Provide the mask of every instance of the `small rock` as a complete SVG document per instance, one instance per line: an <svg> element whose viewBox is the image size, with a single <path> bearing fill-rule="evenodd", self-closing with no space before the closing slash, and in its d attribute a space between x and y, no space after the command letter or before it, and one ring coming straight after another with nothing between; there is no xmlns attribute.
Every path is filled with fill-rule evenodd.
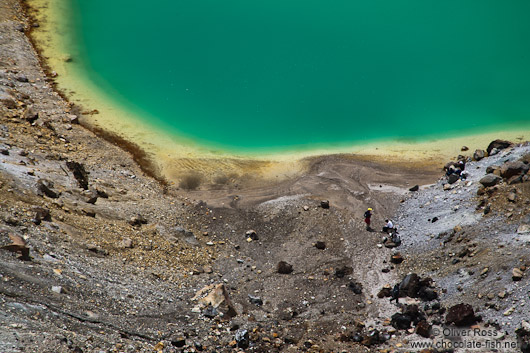
<svg viewBox="0 0 530 353"><path fill-rule="evenodd" d="M259 238L257 234L254 230L249 230L245 232L247 240L249 237L252 240L259 240Z"/></svg>
<svg viewBox="0 0 530 353"><path fill-rule="evenodd" d="M29 106L25 111L23 115L22 114L22 119L26 120L27 121L31 124L33 124L39 117L39 113L33 106Z"/></svg>
<svg viewBox="0 0 530 353"><path fill-rule="evenodd" d="M404 259L400 253L395 253L397 254L392 255L390 261L391 263L398 264L402 263Z"/></svg>
<svg viewBox="0 0 530 353"><path fill-rule="evenodd" d="M468 147L464 145L464 146L461 147L461 151L468 151L469 149L469 147Z"/></svg>
<svg viewBox="0 0 530 353"><path fill-rule="evenodd" d="M315 243L315 247L318 249L322 250L326 249L326 245L325 242L322 241L318 241Z"/></svg>
<svg viewBox="0 0 530 353"><path fill-rule="evenodd" d="M338 278L342 278L353 273L353 268L348 266L341 266L343 267L336 268L335 271L335 276Z"/></svg>
<svg viewBox="0 0 530 353"><path fill-rule="evenodd" d="M128 238L123 238L120 244L121 249L122 248L127 249L133 248L133 243L132 239Z"/></svg>
<svg viewBox="0 0 530 353"><path fill-rule="evenodd" d="M175 335L170 338L171 345L177 347L184 347L186 343L186 339L185 336L181 335Z"/></svg>
<svg viewBox="0 0 530 353"><path fill-rule="evenodd" d="M507 200L510 202L515 203L517 198L517 197L516 193L512 192L510 192L507 197Z"/></svg>
<svg viewBox="0 0 530 353"><path fill-rule="evenodd" d="M72 114L68 114L67 117L70 124L79 124L79 117L76 115Z"/></svg>
<svg viewBox="0 0 530 353"><path fill-rule="evenodd" d="M247 330L243 329L238 329L240 330L236 331L235 338L238 347L241 348L245 349L249 347L249 342L250 344L249 338L249 334Z"/></svg>
<svg viewBox="0 0 530 353"><path fill-rule="evenodd" d="M512 271L512 280L515 281L519 281L521 280L523 276L523 272L518 268L513 268Z"/></svg>
<svg viewBox="0 0 530 353"><path fill-rule="evenodd" d="M255 305L259 306L263 305L263 302L261 298L256 296L248 295L249 301L249 302Z"/></svg>
<svg viewBox="0 0 530 353"><path fill-rule="evenodd" d="M51 217L50 212L48 209L40 207L36 207L34 208L35 216L33 222L37 225L38 225L42 222L40 221L51 221Z"/></svg>
<svg viewBox="0 0 530 353"><path fill-rule="evenodd" d="M29 82L29 81L26 75L22 74L15 76L15 79L20 82L25 83Z"/></svg>
<svg viewBox="0 0 530 353"><path fill-rule="evenodd" d="M63 293L63 288L60 286L52 286L51 290L56 293L60 294Z"/></svg>
<svg viewBox="0 0 530 353"><path fill-rule="evenodd" d="M216 308L210 305L209 304L203 312L203 315L208 318L213 318L217 316L219 314Z"/></svg>
<svg viewBox="0 0 530 353"><path fill-rule="evenodd" d="M504 316L510 316L515 311L515 307L512 307L510 308L503 313Z"/></svg>
<svg viewBox="0 0 530 353"><path fill-rule="evenodd" d="M139 214L138 215L131 217L130 221L129 219L129 224L133 226L140 226L143 224L147 224L148 222L146 218Z"/></svg>
<svg viewBox="0 0 530 353"><path fill-rule="evenodd" d="M530 225L528 224L520 224L517 230L518 235L519 234L523 234L530 233Z"/></svg>
<svg viewBox="0 0 530 353"><path fill-rule="evenodd" d="M329 209L330 207L330 205L329 200L322 200L320 204L323 209Z"/></svg>
<svg viewBox="0 0 530 353"><path fill-rule="evenodd" d="M473 154L473 158L475 161L479 161L485 157L485 151L483 150L477 149Z"/></svg>
<svg viewBox="0 0 530 353"><path fill-rule="evenodd" d="M409 189L409 191L414 192L418 191L419 189L419 185L416 185L412 187Z"/></svg>
<svg viewBox="0 0 530 353"><path fill-rule="evenodd" d="M362 292L363 287L361 283L357 282L350 282L348 286L348 288L352 290L355 294L361 294Z"/></svg>
<svg viewBox="0 0 530 353"><path fill-rule="evenodd" d="M289 274L293 272L293 266L284 261L280 261L277 266L277 272L281 274Z"/></svg>
<svg viewBox="0 0 530 353"><path fill-rule="evenodd" d="M59 197L59 193L54 190L53 189L54 185L51 181L44 179L39 179L37 182L37 189L42 193L48 197L53 198L57 198Z"/></svg>

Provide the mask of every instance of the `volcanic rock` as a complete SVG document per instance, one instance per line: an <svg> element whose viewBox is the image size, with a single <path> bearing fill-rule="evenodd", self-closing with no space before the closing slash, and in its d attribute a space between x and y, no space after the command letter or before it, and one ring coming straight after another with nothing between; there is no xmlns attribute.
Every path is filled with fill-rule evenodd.
<svg viewBox="0 0 530 353"><path fill-rule="evenodd" d="M460 327L464 326L468 326L472 325L477 322L481 318L475 316L474 311L471 305L462 303L456 305L449 308L448 312L446 316L446 324L453 324Z"/></svg>
<svg viewBox="0 0 530 353"><path fill-rule="evenodd" d="M499 183L502 179L502 178L494 174L488 174L481 179L480 178L480 183L486 187L490 187L495 185Z"/></svg>
<svg viewBox="0 0 530 353"><path fill-rule="evenodd" d="M507 148L512 146L513 144L512 142L498 139L493 141L488 145L487 149L488 155L491 155L491 151L494 149L496 149L499 151Z"/></svg>
<svg viewBox="0 0 530 353"><path fill-rule="evenodd" d="M474 151L473 158L475 161L479 161L485 157L485 151L483 150L478 149Z"/></svg>
<svg viewBox="0 0 530 353"><path fill-rule="evenodd" d="M293 272L293 266L284 261L280 261L277 266L277 272L281 274L289 274Z"/></svg>

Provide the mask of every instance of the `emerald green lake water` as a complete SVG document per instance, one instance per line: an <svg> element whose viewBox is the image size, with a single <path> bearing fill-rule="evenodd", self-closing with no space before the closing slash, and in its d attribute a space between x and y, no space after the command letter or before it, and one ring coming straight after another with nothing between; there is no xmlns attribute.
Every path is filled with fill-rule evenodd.
<svg viewBox="0 0 530 353"><path fill-rule="evenodd" d="M73 39L81 56L74 60L81 64L87 76L106 92L134 112L148 112L150 123L178 135L187 137L204 144L236 150L278 149L349 144L374 139L415 139L435 134L441 136L496 130L503 128L529 128L530 121L530 1L526 0L435 0L339 0L329 1L307 0L227 0L223 1L201 0L72 0Z"/></svg>

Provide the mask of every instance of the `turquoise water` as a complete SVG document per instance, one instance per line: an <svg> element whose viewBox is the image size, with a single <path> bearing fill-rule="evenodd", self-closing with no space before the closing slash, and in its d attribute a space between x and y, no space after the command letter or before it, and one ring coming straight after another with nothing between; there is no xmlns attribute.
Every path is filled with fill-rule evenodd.
<svg viewBox="0 0 530 353"><path fill-rule="evenodd" d="M414 139L436 134L442 136L499 129L507 126L529 128L530 122L530 1L526 0L435 0L338 0L332 1L302 0L227 0L223 1L201 0L71 0L75 40L85 72L101 89L127 105L131 111L146 112L151 124L204 144L237 150L275 149L356 143L372 139Z"/></svg>

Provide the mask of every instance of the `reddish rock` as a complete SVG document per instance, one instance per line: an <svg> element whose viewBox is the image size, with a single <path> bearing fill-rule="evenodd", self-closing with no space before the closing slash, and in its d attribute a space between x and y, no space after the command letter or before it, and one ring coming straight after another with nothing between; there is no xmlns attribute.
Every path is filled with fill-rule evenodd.
<svg viewBox="0 0 530 353"><path fill-rule="evenodd" d="M472 325L478 321L479 321L479 318L475 316L472 306L468 304L461 303L449 308L448 312L446 316L446 324L453 324L456 326L468 326Z"/></svg>

